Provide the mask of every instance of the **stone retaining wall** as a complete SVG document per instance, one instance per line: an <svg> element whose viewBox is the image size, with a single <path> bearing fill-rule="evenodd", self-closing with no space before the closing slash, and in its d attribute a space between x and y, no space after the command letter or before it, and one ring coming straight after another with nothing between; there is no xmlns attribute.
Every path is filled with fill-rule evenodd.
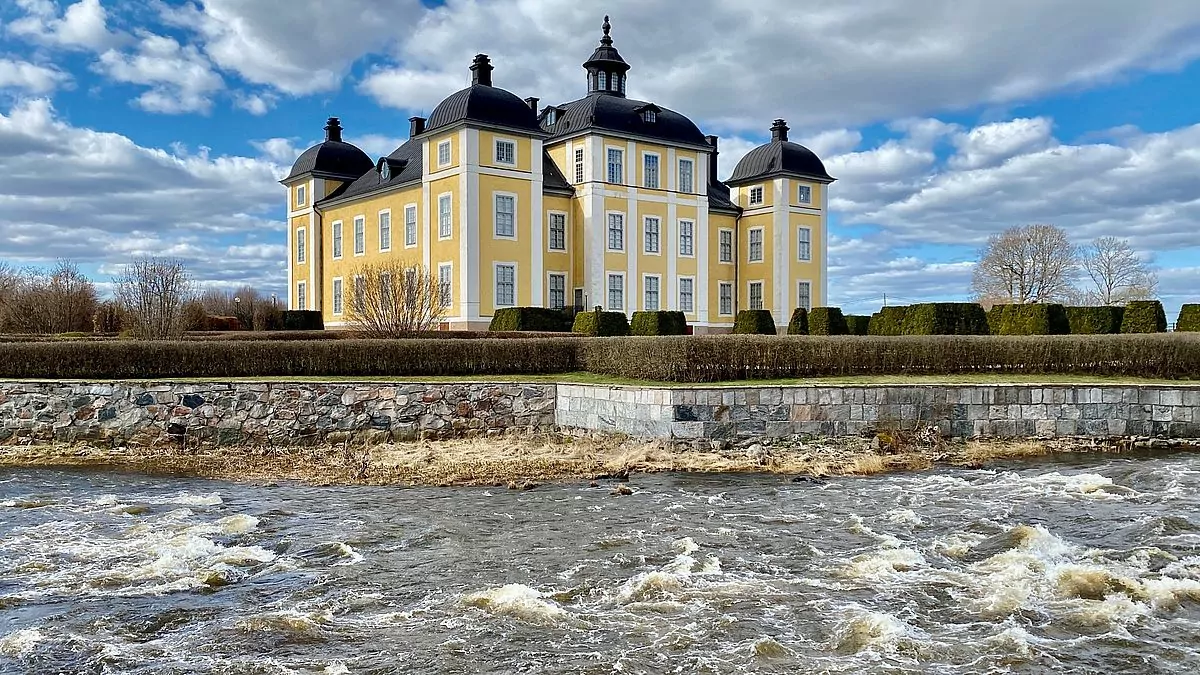
<svg viewBox="0 0 1200 675"><path fill-rule="evenodd" d="M37 441L82 441L149 446L165 443L270 444L306 444L359 439L377 442L494 433L513 428L545 428L554 426L555 384L389 384L249 383L173 384L30 382L0 382L0 444Z"/></svg>

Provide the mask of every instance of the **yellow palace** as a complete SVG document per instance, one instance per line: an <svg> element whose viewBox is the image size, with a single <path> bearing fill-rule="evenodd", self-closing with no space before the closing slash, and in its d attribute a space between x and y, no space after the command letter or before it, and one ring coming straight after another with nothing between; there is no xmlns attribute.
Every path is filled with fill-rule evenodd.
<svg viewBox="0 0 1200 675"><path fill-rule="evenodd" d="M629 67L613 45L606 16L601 43L585 64L589 92L580 100L539 109L538 98L523 99L493 84L493 67L485 54L476 56L470 68L472 85L447 97L428 118L412 117L408 141L375 163L362 150L343 141L339 120L328 119L325 142L304 151L283 183L288 189L289 307L322 311L326 327L344 327L351 280L359 266L391 257L404 264L423 264L439 281L448 329L485 329L496 308L522 306L603 308L615 311L682 310L697 334L729 331L739 309L771 309L778 325L785 325L794 308L824 305L827 292L827 187L833 180L815 153L788 140L788 128L782 119L772 125L772 141L749 152L724 184L717 179L718 142L678 112L625 97Z"/></svg>

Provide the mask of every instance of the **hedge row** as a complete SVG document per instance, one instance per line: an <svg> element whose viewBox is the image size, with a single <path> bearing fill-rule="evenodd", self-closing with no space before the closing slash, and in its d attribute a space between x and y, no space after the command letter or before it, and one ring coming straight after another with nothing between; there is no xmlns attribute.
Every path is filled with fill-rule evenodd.
<svg viewBox="0 0 1200 675"><path fill-rule="evenodd" d="M1123 307L1116 306L1072 307L1065 308L1070 333L1079 335L1092 334L1117 334L1121 332L1122 321L1125 311Z"/></svg>
<svg viewBox="0 0 1200 675"><path fill-rule="evenodd" d="M1070 333L1070 326L1065 307L1060 304L1031 304L1002 305L999 312L995 312L989 317L992 335L1064 335ZM997 315L999 319L999 327L995 325Z"/></svg>
<svg viewBox="0 0 1200 675"><path fill-rule="evenodd" d="M905 335L985 335L990 333L988 318L982 307L975 303L923 303L904 308L900 334Z"/></svg>
<svg viewBox="0 0 1200 675"><path fill-rule="evenodd" d="M772 313L768 310L742 310L737 313L733 330L733 335L777 335L777 330Z"/></svg>
<svg viewBox="0 0 1200 675"><path fill-rule="evenodd" d="M629 332L629 324L626 315L622 312L613 312L603 311L598 308L594 311L582 312L576 315L573 323L572 332L583 335L595 337L603 337L626 336Z"/></svg>
<svg viewBox="0 0 1200 675"><path fill-rule="evenodd" d="M1200 332L1200 304L1186 304L1182 306L1176 323L1175 330L1181 332Z"/></svg>
<svg viewBox="0 0 1200 675"><path fill-rule="evenodd" d="M572 332L573 315L566 310L562 310L534 307L497 308L494 314L488 330L494 332L528 331L541 332L557 332L561 333Z"/></svg>
<svg viewBox="0 0 1200 675"><path fill-rule="evenodd" d="M646 336L687 335L687 321L684 313L679 311L642 311L634 313L630 325L630 335L639 336Z"/></svg>
<svg viewBox="0 0 1200 675"><path fill-rule="evenodd" d="M818 307L811 311L809 317L809 335L846 335L848 331L845 318L840 308L832 307Z"/></svg>
<svg viewBox="0 0 1200 675"><path fill-rule="evenodd" d="M1126 305L1121 325L1121 333L1160 333L1165 331L1167 327L1166 314L1160 301L1132 301Z"/></svg>

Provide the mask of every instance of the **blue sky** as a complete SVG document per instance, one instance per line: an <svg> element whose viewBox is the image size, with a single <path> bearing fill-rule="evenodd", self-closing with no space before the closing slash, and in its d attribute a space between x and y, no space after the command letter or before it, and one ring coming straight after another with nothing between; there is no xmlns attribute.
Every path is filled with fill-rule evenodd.
<svg viewBox="0 0 1200 675"><path fill-rule="evenodd" d="M582 63L595 45L604 13L612 14L616 44L631 65L630 94L679 111L722 138L722 170L726 176L741 155L765 139L772 118L788 118L794 138L817 150L838 180L832 191L831 301L853 312L871 311L882 303L967 298L973 259L989 235L1016 224L1055 223L1081 244L1101 235L1125 238L1159 269L1161 294L1171 313L1184 301L1200 301L1200 105L1200 5L1191 0L1157 0L1137 6L1109 0L1016 0L1003 4L946 0L847 0L832 7L798 7L789 0L760 0L751 14L733 0L579 2L575 0L344 0L336 4L311 0L11 0L0 5L0 176L0 261L33 266L69 256L101 282L133 256L155 254L183 257L207 286L249 284L282 294L285 261L281 177L297 154L320 137L325 117L341 116L349 137L373 155L386 154L405 137L410 115L428 113L439 100L467 83L470 55L484 51L493 57L497 85L550 104L581 96Z"/></svg>

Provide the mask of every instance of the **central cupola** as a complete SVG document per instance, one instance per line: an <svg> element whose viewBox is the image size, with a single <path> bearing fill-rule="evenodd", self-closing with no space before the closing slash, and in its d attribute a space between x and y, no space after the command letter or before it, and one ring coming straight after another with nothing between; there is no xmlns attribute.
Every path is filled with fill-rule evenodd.
<svg viewBox="0 0 1200 675"><path fill-rule="evenodd" d="M588 61L583 64L587 71L589 94L599 93L625 98L627 73L630 68L613 45L613 41L610 35L611 27L609 17L605 16L603 26L603 35L597 48Z"/></svg>

